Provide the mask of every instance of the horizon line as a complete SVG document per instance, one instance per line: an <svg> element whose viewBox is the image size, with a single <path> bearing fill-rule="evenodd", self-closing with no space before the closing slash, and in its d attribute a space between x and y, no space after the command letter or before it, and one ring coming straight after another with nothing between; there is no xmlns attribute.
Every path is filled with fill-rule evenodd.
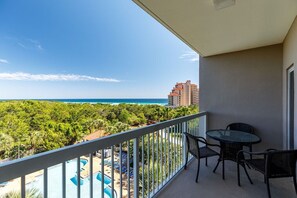
<svg viewBox="0 0 297 198"><path fill-rule="evenodd" d="M0 100L84 100L101 99L169 99L167 98L153 98L155 97L149 98L129 98L131 97L127 98L123 97L124 98L16 98L4 99L0 98Z"/></svg>

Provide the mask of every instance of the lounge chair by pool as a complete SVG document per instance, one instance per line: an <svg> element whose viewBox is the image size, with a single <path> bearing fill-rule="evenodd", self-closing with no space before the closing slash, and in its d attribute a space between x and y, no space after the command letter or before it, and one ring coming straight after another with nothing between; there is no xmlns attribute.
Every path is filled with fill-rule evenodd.
<svg viewBox="0 0 297 198"><path fill-rule="evenodd" d="M104 178L104 183L107 185L111 183L111 178L110 177L105 175ZM102 175L100 171L99 173L98 173L96 178L98 179L96 180L102 181Z"/></svg>
<svg viewBox="0 0 297 198"><path fill-rule="evenodd" d="M105 195L106 194L111 198L112 196L112 189L110 187L106 187L104 190ZM115 190L114 193L114 198L117 198L117 195Z"/></svg>
<svg viewBox="0 0 297 198"><path fill-rule="evenodd" d="M70 179L76 186L78 185L78 181L77 176L75 176ZM83 180L81 177L80 181L80 185L83 185Z"/></svg>

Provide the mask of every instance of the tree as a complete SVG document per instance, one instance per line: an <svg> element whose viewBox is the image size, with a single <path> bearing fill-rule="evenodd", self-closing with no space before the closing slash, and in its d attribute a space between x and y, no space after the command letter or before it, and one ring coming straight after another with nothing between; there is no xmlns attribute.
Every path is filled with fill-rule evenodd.
<svg viewBox="0 0 297 198"><path fill-rule="evenodd" d="M120 132L129 130L130 128L128 124L120 122L118 122L114 125L117 129L117 132Z"/></svg>
<svg viewBox="0 0 297 198"><path fill-rule="evenodd" d="M116 132L118 131L117 127L113 126L107 126L106 129L105 129L107 133L112 134L118 133Z"/></svg>
<svg viewBox="0 0 297 198"><path fill-rule="evenodd" d="M128 111L125 109L123 109L119 115L118 117L119 121L125 123L129 123L129 119L130 115Z"/></svg>
<svg viewBox="0 0 297 198"><path fill-rule="evenodd" d="M35 188L30 188L32 189L27 189L26 192L26 198L40 198L44 197L42 195L39 191L39 190ZM12 191L8 193L7 193L3 196L1 197L4 198L21 198L21 193L16 191Z"/></svg>
<svg viewBox="0 0 297 198"><path fill-rule="evenodd" d="M103 129L107 124L104 120L100 119L97 119L93 121L93 125L95 129Z"/></svg>
<svg viewBox="0 0 297 198"><path fill-rule="evenodd" d="M153 123L158 121L162 121L199 112L197 106L181 107L173 109L157 105L146 105L124 104L119 105L99 104L70 104L58 102L38 101L29 101L8 101L0 102L0 158L15 158L60 148L64 146L73 144L81 140L84 136L97 130L104 130L111 134L117 133L128 130L132 126L136 126Z"/></svg>
<svg viewBox="0 0 297 198"><path fill-rule="evenodd" d="M0 148L0 156L2 156L2 158L6 158L10 156L10 153L14 146L14 142L13 138L9 135L8 134L0 133L0 143L1 141Z"/></svg>

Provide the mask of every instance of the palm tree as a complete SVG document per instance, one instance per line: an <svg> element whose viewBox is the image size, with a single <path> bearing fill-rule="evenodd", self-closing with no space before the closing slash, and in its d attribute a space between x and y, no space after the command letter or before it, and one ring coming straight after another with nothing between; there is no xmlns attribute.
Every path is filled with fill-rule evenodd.
<svg viewBox="0 0 297 198"><path fill-rule="evenodd" d="M189 114L190 114L189 108L185 107L182 107L180 110L181 116L185 116Z"/></svg>
<svg viewBox="0 0 297 198"><path fill-rule="evenodd" d="M26 192L26 198L41 198L43 197L41 193L40 193L38 189L34 188L30 188L32 189L27 189ZM21 193L17 191L12 191L8 193L7 193L3 196L0 198L21 198Z"/></svg>
<svg viewBox="0 0 297 198"><path fill-rule="evenodd" d="M171 109L171 108L166 107L164 110L164 112L166 120L169 120L170 118L169 113L170 115Z"/></svg>

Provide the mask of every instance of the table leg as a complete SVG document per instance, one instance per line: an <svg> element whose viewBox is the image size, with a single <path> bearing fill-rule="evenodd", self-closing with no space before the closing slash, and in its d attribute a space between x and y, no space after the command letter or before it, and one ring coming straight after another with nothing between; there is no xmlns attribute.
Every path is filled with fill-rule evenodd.
<svg viewBox="0 0 297 198"><path fill-rule="evenodd" d="M219 158L217 163L213 171L214 174L218 166L221 161L221 158Z"/></svg>

